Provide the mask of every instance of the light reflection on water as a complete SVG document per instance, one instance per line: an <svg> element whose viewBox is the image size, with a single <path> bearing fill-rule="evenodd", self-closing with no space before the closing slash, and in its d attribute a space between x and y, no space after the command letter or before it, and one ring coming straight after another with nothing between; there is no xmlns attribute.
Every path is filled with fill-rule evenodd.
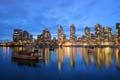
<svg viewBox="0 0 120 80"><path fill-rule="evenodd" d="M88 48L81 48L71 47L67 47L61 48L61 47L55 50L58 52L53 53L56 54L58 57L57 56L58 60L57 61L58 65L58 69L61 69L62 65L66 59L70 61L69 62L70 66L74 68L75 66L75 62L76 64L77 60L76 58L82 57L83 61L84 59L85 65L89 65L91 63L95 64L97 68L98 67L104 66L108 69L113 62L114 57L116 59L116 63L115 61L117 67L120 68L120 51L117 47L116 49L107 47L105 48L96 48L92 49ZM40 49L42 48L38 49L38 54L42 54L41 53L45 56L43 56L44 58L43 62L44 61L46 65L49 65L50 61L51 58L55 58L55 56L53 55L51 57L51 52L49 48ZM13 50L13 55L14 53L14 52L19 51L21 51L25 49L21 47L15 47ZM3 52L9 53L9 48L7 48L7 49L3 47ZM78 56L80 57L77 57Z"/></svg>
<svg viewBox="0 0 120 80"><path fill-rule="evenodd" d="M12 70L16 66L20 66L16 68L15 69L19 70L21 65L21 67L24 67L22 66L27 67L26 70L31 67L33 71L28 71L31 72L27 74L29 74L33 73L35 68L41 71L41 74L44 75L52 74L52 73L57 76L61 76L59 74L60 71L63 78L65 78L67 76L82 74L82 75L85 74L90 75L94 73L95 73L94 75L101 75L106 74L107 77L107 74L113 75L113 72L116 76L114 76L118 79L120 78L117 75L120 73L120 49L118 48L108 48L110 47L102 48L96 48L92 49L88 48L74 47L58 47L60 48L53 50L55 51L50 51L50 49L48 48L43 48L45 49L39 48L38 50L38 54L43 54L44 59L38 62L34 61L18 60L12 58L12 56L15 52L19 52L20 51L25 50L25 48L19 47L10 48L8 47L3 47L1 48L0 49L1 53L0 55L5 59L3 60L8 60L9 64L8 66L12 66L13 67ZM34 73L37 75L40 73L38 72ZM3 64L5 65L4 61L0 64L4 63ZM47 70L49 72L43 72ZM62 73L64 73L64 77L63 75ZM19 73L22 74L23 72ZM34 79L34 77L31 78ZM8 56L6 57L3 56ZM10 60L11 58L11 62ZM78 77L77 79L79 79ZM93 77L92 79L94 79Z"/></svg>

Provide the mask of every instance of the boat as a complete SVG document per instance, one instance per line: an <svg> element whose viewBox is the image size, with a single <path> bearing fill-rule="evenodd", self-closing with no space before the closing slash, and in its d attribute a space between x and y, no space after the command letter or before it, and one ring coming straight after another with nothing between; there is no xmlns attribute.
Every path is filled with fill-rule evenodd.
<svg viewBox="0 0 120 80"><path fill-rule="evenodd" d="M12 57L17 59L30 60L40 60L44 58L41 56L34 55L36 54L33 52L29 52L23 51L21 52L14 53Z"/></svg>
<svg viewBox="0 0 120 80"><path fill-rule="evenodd" d="M28 43L24 46L25 49L21 51L14 52L12 57L17 59L30 60L39 60L43 59L43 56L39 56L38 53L38 49L35 48L34 50L34 46L32 44Z"/></svg>
<svg viewBox="0 0 120 80"><path fill-rule="evenodd" d="M14 58L18 59L31 60L37 60L37 57L33 56L25 55L14 54L13 57Z"/></svg>

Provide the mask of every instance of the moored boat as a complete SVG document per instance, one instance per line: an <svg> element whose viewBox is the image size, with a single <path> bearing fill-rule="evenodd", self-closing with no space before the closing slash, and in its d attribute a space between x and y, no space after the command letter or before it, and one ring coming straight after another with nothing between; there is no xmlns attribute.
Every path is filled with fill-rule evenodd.
<svg viewBox="0 0 120 80"><path fill-rule="evenodd" d="M37 60L37 57L33 56L25 55L14 54L12 57L17 59L21 59L30 60Z"/></svg>
<svg viewBox="0 0 120 80"><path fill-rule="evenodd" d="M36 52L28 52L24 51L22 52L18 52L13 54L12 57L17 59L30 60L40 60L44 58L42 56L38 56L34 53Z"/></svg>

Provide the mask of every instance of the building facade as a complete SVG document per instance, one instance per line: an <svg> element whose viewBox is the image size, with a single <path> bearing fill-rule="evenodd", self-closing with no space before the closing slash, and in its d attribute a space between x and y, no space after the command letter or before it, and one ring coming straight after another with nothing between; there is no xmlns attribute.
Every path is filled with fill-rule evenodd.
<svg viewBox="0 0 120 80"><path fill-rule="evenodd" d="M23 31L20 29L14 29L13 37L13 41L16 42L22 41L23 39L22 35L23 37Z"/></svg>
<svg viewBox="0 0 120 80"><path fill-rule="evenodd" d="M48 29L44 29L46 30L43 30L42 34L38 35L37 38L37 44L43 46L49 46L51 41L51 34L49 30Z"/></svg>
<svg viewBox="0 0 120 80"><path fill-rule="evenodd" d="M58 41L59 45L61 45L65 42L66 38L66 36L63 31L63 27L60 25L58 28Z"/></svg>
<svg viewBox="0 0 120 80"><path fill-rule="evenodd" d="M31 34L29 32L21 30L22 29L14 29L13 38L13 42L21 42L26 41L24 42L31 41L33 39Z"/></svg>
<svg viewBox="0 0 120 80"><path fill-rule="evenodd" d="M97 44L101 44L103 41L103 36L104 34L102 26L103 25L97 24L95 26L95 32L96 40Z"/></svg>
<svg viewBox="0 0 120 80"><path fill-rule="evenodd" d="M112 29L109 27L105 27L104 30L104 42L111 42L112 40Z"/></svg>
<svg viewBox="0 0 120 80"><path fill-rule="evenodd" d="M118 42L120 43L120 23L116 23L116 37Z"/></svg>
<svg viewBox="0 0 120 80"><path fill-rule="evenodd" d="M75 27L73 23L70 27L70 40L75 41L76 39L75 31Z"/></svg>
<svg viewBox="0 0 120 80"><path fill-rule="evenodd" d="M90 28L87 26L85 28L85 40L87 44L90 44L91 38Z"/></svg>

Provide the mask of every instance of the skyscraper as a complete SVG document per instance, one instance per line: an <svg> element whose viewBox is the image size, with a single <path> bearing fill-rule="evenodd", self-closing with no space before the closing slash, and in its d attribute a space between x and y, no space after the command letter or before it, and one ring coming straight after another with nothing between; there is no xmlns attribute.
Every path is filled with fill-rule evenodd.
<svg viewBox="0 0 120 80"><path fill-rule="evenodd" d="M48 29L44 29L46 30L43 30L43 35L45 43L46 42L50 42L51 38L51 34L49 30Z"/></svg>
<svg viewBox="0 0 120 80"><path fill-rule="evenodd" d="M70 40L74 40L72 41L76 40L75 29L75 27L73 23L70 27Z"/></svg>
<svg viewBox="0 0 120 80"><path fill-rule="evenodd" d="M25 41L32 41L32 39L33 39L31 34L29 32L25 31L24 31L21 29L14 29L13 37L13 41L16 42L23 41L27 42Z"/></svg>
<svg viewBox="0 0 120 80"><path fill-rule="evenodd" d="M104 36L102 25L98 24L96 24L95 27L95 34L97 43L100 44L103 40L103 34Z"/></svg>
<svg viewBox="0 0 120 80"><path fill-rule="evenodd" d="M23 36L22 36L24 41L30 40L30 35L27 31L23 31Z"/></svg>
<svg viewBox="0 0 120 80"><path fill-rule="evenodd" d="M116 37L118 42L120 42L120 23L116 23Z"/></svg>
<svg viewBox="0 0 120 80"><path fill-rule="evenodd" d="M38 35L37 40L37 44L41 45L39 46L48 45L49 47L51 40L51 34L49 30L48 29L44 29L46 30L43 30L42 34Z"/></svg>
<svg viewBox="0 0 120 80"><path fill-rule="evenodd" d="M104 41L108 41L106 42L111 41L112 35L112 29L108 27L105 27L104 30Z"/></svg>
<svg viewBox="0 0 120 80"><path fill-rule="evenodd" d="M14 29L13 37L13 41L16 42L22 41L23 39L23 31L20 29Z"/></svg>
<svg viewBox="0 0 120 80"><path fill-rule="evenodd" d="M66 36L63 31L63 27L60 25L58 28L58 39L59 45L62 45L64 42L66 38Z"/></svg>
<svg viewBox="0 0 120 80"><path fill-rule="evenodd" d="M91 39L90 29L87 25L87 27L85 27L85 38L87 43L89 44Z"/></svg>
<svg viewBox="0 0 120 80"><path fill-rule="evenodd" d="M60 40L58 41L63 40L63 27L60 25L58 28L58 40Z"/></svg>

